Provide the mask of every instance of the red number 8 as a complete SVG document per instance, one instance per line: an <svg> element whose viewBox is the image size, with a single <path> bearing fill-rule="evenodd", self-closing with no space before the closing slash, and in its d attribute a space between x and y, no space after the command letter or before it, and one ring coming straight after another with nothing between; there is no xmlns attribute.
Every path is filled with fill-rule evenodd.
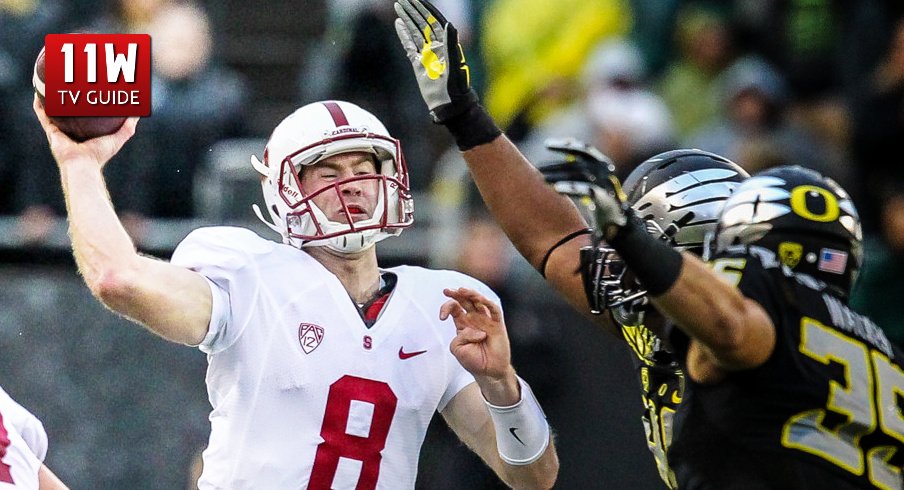
<svg viewBox="0 0 904 490"><path fill-rule="evenodd" d="M308 489L330 489L337 470L340 456L363 462L356 490L376 489L381 457L397 405L397 398L387 383L346 375L331 385L327 401L323 423L320 435L325 440L318 447L316 454ZM366 438L346 433L351 404L355 400L371 403L374 407L369 434Z"/></svg>

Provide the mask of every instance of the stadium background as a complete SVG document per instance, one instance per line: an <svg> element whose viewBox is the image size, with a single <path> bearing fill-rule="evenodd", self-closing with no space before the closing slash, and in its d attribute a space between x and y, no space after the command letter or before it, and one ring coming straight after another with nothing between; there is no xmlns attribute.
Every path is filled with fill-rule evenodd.
<svg viewBox="0 0 904 490"><path fill-rule="evenodd" d="M97 30L151 32L161 57L198 50L205 40L173 34L202 32L208 15L212 50L196 62L197 72L180 75L160 66L154 117L142 122L132 147L110 165L111 194L142 250L165 258L191 228L207 224L240 224L270 235L249 210L260 194L247 155L260 152L269 130L299 104L323 98L349 99L375 112L401 141L408 157L417 202L415 227L377 247L385 266L405 263L462 269L486 281L500 292L507 314L516 368L534 387L557 434L562 464L558 488L661 489L640 422L641 405L627 350L567 307L518 256L487 218L445 133L431 125L392 27L391 2L359 0L211 0L172 14L169 25L142 16L167 0L0 0L0 358L0 385L43 420L51 440L47 464L75 489L192 489L197 453L206 445L208 404L204 387L205 358L199 351L165 342L105 310L80 282L69 252L56 172L31 110L30 69L45 34L89 27ZM622 173L662 146L684 146L732 125L718 107L701 110L707 101L717 107L732 63L752 53L771 63L784 84L760 72L741 89L757 88L781 101L781 119L795 126L744 141L761 152L730 155L750 168L828 148L828 155L812 161L849 188L865 215L871 257L854 302L875 316L896 342L902 341L904 218L887 218L889 210L904 209L900 158L876 166L874 156L901 140L904 121L861 116L873 102L904 115L904 97L871 98L867 88L884 65L904 62L887 50L904 7L893 1L773 0L769 1L603 0L447 0L439 2L462 32L476 84L490 110L535 161L549 157L534 148L542 137L573 130L583 136L589 126L620 129L621 138L592 140L616 158ZM419 489L501 489L493 476L439 424L433 425L422 450ZM637 90L643 97L624 96L608 106L623 112L574 115L574 107L592 108L605 98L590 100L588 84L604 82ZM621 51L602 59L595 48L615 39L630 40L639 50L643 64ZM654 104L622 105L651 95L667 101L671 122L665 125ZM693 53L692 47L709 47L721 28L730 34L721 54Z"/></svg>

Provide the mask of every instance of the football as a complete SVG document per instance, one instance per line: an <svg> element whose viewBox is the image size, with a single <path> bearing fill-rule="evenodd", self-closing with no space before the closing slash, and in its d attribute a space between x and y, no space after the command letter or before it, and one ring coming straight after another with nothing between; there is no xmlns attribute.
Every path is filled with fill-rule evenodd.
<svg viewBox="0 0 904 490"><path fill-rule="evenodd" d="M48 116L51 121L64 133L74 140L80 142L93 138L114 133L125 123L127 117L60 117ZM33 87L42 105L44 103L45 91L45 49L42 48L36 60L33 77Z"/></svg>

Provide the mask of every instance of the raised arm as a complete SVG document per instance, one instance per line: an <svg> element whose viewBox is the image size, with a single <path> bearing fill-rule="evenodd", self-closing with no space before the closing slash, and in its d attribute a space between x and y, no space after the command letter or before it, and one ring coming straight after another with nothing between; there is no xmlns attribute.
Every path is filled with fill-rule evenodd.
<svg viewBox="0 0 904 490"><path fill-rule="evenodd" d="M48 119L41 103L35 98L34 110L47 135L50 146L59 169L67 209L70 237L76 262L83 279L94 295L106 306L171 341L194 345L202 341L207 331L211 313L212 296L206 280L197 273L139 253L114 211L102 172L105 165L135 133L137 118L129 119L117 133L76 143L64 134Z"/></svg>
<svg viewBox="0 0 904 490"><path fill-rule="evenodd" d="M548 276L553 269L548 262L544 264L547 253L563 239L588 228L574 204L567 198L558 194L551 186L547 185L542 174L528 161L504 134L490 142L464 151L463 155L483 199L493 215L518 250L537 270ZM572 241L576 244L583 245L589 244L588 234L573 235ZM577 253L568 255L573 262L572 271L577 269Z"/></svg>
<svg viewBox="0 0 904 490"><path fill-rule="evenodd" d="M665 293L652 297L653 304L663 313L677 323L682 330L694 340L689 355L689 365L697 371L690 374L698 381L717 380L724 371L748 369L758 366L765 362L772 353L775 342L775 330L771 319L759 303L743 295L739 289L722 278L698 258L688 253L683 253L681 271L674 283ZM679 253L666 246L671 253Z"/></svg>
<svg viewBox="0 0 904 490"><path fill-rule="evenodd" d="M424 0L400 0L395 5L397 14L396 31L414 69L422 95L430 110L434 122L444 125L455 138L483 199L491 213L519 252L579 311L589 312L580 274L580 248L589 245L588 226L572 202L547 185L542 175L498 128L478 102L477 95L470 85L470 71L458 42L456 30L434 7ZM603 326L614 331L614 327L605 314L593 317Z"/></svg>
<svg viewBox="0 0 904 490"><path fill-rule="evenodd" d="M717 380L727 371L747 369L760 365L768 359L775 345L775 333L774 324L765 310L759 303L743 295L739 289L692 254L675 250L662 241L651 236L637 220L631 219L629 208L625 205L615 181L606 189L603 180L596 180L603 192L594 192L596 219L601 238L616 250L626 265L645 288L655 307L672 320L692 339L687 361L690 374L697 381Z"/></svg>

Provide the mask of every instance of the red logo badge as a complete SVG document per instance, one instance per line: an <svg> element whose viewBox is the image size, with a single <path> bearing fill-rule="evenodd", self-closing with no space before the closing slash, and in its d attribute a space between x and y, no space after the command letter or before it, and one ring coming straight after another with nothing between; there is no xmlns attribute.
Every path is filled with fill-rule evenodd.
<svg viewBox="0 0 904 490"><path fill-rule="evenodd" d="M151 112L151 42L149 34L80 34L50 34L45 37L45 110L49 116L93 116L97 117L114 116L149 116Z"/></svg>
<svg viewBox="0 0 904 490"><path fill-rule="evenodd" d="M319 346L323 339L324 335L324 329L321 327L313 324L301 323L298 330L298 336L301 347L306 354L309 354Z"/></svg>

